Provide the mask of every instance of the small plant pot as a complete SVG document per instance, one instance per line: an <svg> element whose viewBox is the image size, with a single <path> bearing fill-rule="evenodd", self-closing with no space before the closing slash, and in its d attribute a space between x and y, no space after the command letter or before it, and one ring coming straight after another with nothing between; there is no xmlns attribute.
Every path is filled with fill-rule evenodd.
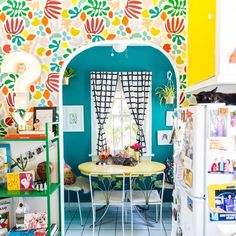
<svg viewBox="0 0 236 236"><path fill-rule="evenodd" d="M174 104L174 97L169 97L165 98L165 102L168 106L168 103L170 105Z"/></svg>
<svg viewBox="0 0 236 236"><path fill-rule="evenodd" d="M70 77L64 77L63 80L63 85L69 85L69 83Z"/></svg>

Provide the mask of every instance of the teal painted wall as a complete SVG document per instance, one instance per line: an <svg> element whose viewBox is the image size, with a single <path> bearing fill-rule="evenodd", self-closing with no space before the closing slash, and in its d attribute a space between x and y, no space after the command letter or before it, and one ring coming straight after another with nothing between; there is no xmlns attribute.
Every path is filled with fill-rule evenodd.
<svg viewBox="0 0 236 236"><path fill-rule="evenodd" d="M165 125L166 110L167 111L173 110L173 106L160 106L159 101L156 96L154 96L156 87L160 86L167 83L166 74L168 70L171 70L173 75L173 81L176 81L173 68L171 64L164 54L156 49L147 46L139 47L128 47L128 57L126 57L125 52L121 54L115 53L114 57L111 57L111 47L93 47L77 55L70 63L68 67L75 69L76 76L70 80L70 86L63 86L63 105L84 105L84 112L85 132L72 133L64 132L64 154L65 162L71 166L76 174L79 174L78 168L78 164L92 160L88 155L91 153L91 111L91 91L89 73L93 71L152 71L153 75L152 80L152 153L155 154L152 160L164 163L167 157L172 155L173 150L172 146L157 146L157 130L167 130L172 128ZM167 194L166 201L170 199L169 194Z"/></svg>

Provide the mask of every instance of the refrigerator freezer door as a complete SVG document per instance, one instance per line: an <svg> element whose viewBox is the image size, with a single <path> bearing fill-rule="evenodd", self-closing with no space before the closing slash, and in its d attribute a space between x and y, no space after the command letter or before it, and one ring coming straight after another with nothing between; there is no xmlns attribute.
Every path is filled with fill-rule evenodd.
<svg viewBox="0 0 236 236"><path fill-rule="evenodd" d="M177 215L176 226L172 228L172 236L203 236L204 234L204 199L196 198L192 197L182 190L180 189L178 191L179 198L177 206L176 205Z"/></svg>
<svg viewBox="0 0 236 236"><path fill-rule="evenodd" d="M195 106L184 109L179 110L179 116L178 126L181 127L182 139L180 147L178 150L178 155L175 155L175 163L176 172L175 180L176 178L176 183L184 187L192 196L197 197L204 197L204 177L205 179L204 173L205 163L204 159L205 153L205 106Z"/></svg>

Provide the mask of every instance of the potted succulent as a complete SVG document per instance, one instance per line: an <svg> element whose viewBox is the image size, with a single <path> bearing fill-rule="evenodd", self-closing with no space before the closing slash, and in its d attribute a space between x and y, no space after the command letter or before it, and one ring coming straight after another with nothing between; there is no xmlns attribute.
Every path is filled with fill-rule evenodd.
<svg viewBox="0 0 236 236"><path fill-rule="evenodd" d="M164 99L165 101L166 106L168 104L174 104L175 94L176 94L176 90L173 83L170 81L168 85L164 85L161 87L156 88L155 95L159 97L160 101L160 103L161 105Z"/></svg>
<svg viewBox="0 0 236 236"><path fill-rule="evenodd" d="M69 85L69 82L70 78L74 77L75 76L75 72L73 68L66 68L66 69L63 76L63 85Z"/></svg>

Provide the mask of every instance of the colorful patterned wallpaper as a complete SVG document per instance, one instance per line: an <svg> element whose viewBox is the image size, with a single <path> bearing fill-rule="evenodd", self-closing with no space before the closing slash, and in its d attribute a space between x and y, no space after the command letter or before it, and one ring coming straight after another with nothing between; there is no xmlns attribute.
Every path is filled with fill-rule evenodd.
<svg viewBox="0 0 236 236"><path fill-rule="evenodd" d="M182 92L186 87L186 0L93 0L0 0L0 67L5 55L15 51L25 51L33 54L38 58L42 65L42 73L40 78L29 88L31 93L31 106L53 106L58 104L59 80L59 72L64 62L72 52L80 47L90 43L104 40L125 39L145 41L151 42L163 48L170 56L176 65L179 75L180 88ZM12 111L14 104L14 98L13 94L15 81L18 79L19 75L15 74L6 74L0 73L0 136L4 136L7 127L12 125L12 120L8 114ZM187 101L183 92L180 95L180 103L186 105Z"/></svg>

